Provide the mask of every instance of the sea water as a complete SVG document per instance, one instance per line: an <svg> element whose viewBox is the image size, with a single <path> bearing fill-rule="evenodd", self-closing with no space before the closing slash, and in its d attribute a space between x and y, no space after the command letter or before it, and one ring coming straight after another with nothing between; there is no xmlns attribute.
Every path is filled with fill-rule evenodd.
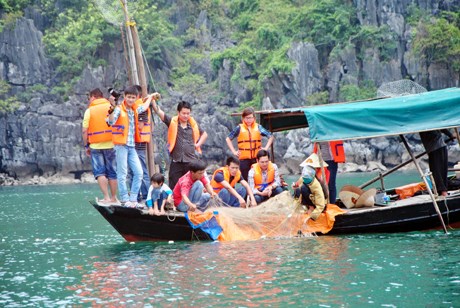
<svg viewBox="0 0 460 308"><path fill-rule="evenodd" d="M48 306L178 306L253 307L257 306L340 307L380 306L389 307L460 307L460 232L452 229L447 236L439 231L405 233L314 237L310 238L276 239L226 243L214 242L128 243L112 228L87 201L99 195L97 184L84 185L0 187L0 307ZM339 177L339 183L363 181L362 173L349 178ZM406 179L410 176L399 174L393 181Z"/></svg>

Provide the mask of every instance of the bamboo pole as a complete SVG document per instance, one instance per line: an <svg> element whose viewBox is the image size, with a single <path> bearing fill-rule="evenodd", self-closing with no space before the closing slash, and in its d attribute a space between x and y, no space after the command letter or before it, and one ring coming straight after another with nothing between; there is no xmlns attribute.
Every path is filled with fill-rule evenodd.
<svg viewBox="0 0 460 308"><path fill-rule="evenodd" d="M132 25L131 27L136 59L137 65L138 65L139 83L142 89L142 97L145 97L147 94L147 82L144 63L142 53L138 32L136 26ZM156 170L154 160L154 154L155 148L151 137L151 142L147 142L146 152L147 150L147 165L150 177ZM153 131L153 121L151 121L152 129ZM149 111L152 113L152 110Z"/></svg>
<svg viewBox="0 0 460 308"><path fill-rule="evenodd" d="M379 180L382 177L384 177L396 171L405 166L413 161L412 158L408 160L407 160L383 173L378 175L378 176L360 185L359 188L363 189L368 186ZM426 151L424 152L419 154L414 157L417 159L427 154Z"/></svg>
<svg viewBox="0 0 460 308"><path fill-rule="evenodd" d="M274 146L274 142L273 141L270 147L270 152L272 159L271 159L274 164L275 162ZM269 125L269 129L271 133L272 130L272 123L270 120Z"/></svg>
<svg viewBox="0 0 460 308"><path fill-rule="evenodd" d="M380 177L384 177L405 166L413 161L412 158L408 160L407 160L396 166L376 177L360 185L359 188L363 189L364 188L372 184L380 179ZM427 154L427 152L425 151L421 153L416 155L415 158L417 159ZM457 171L454 169L450 169L447 171ZM443 141L449 142L449 139ZM457 134L458 132L456 128Z"/></svg>
<svg viewBox="0 0 460 308"><path fill-rule="evenodd" d="M142 53L140 41L135 22L130 20L128 12L127 1L123 0L122 5L125 18L128 47L128 53L130 62L130 66L131 80L132 84L140 85L142 90L141 97L147 96L147 82L144 63ZM154 153L155 149L154 144L151 140L147 145L146 149L147 153L147 164L149 176L150 176L159 168L155 168L154 157ZM153 116L151 124L153 127Z"/></svg>
<svg viewBox="0 0 460 308"><path fill-rule="evenodd" d="M418 171L426 186L432 200L435 211L436 211L439 218L441 224L446 235L448 233L441 213L436 201L436 199L422 170L419 164L417 159L410 148L408 143L404 135L399 135L403 143L410 155Z"/></svg>
<svg viewBox="0 0 460 308"><path fill-rule="evenodd" d="M132 75L130 67L130 62L128 54L128 49L126 43L127 40L125 36L125 31L123 27L124 26L120 24L120 29L122 40L123 50L123 54L125 62L125 65L127 69L128 80L131 84L132 82L131 75Z"/></svg>
<svg viewBox="0 0 460 308"><path fill-rule="evenodd" d="M130 68L131 76L130 80L135 84L139 84L139 80L136 59L134 45L132 33L131 28L132 23L129 17L127 5L127 1L123 0L122 5L123 10L125 19L126 35L127 38L128 52L130 63Z"/></svg>

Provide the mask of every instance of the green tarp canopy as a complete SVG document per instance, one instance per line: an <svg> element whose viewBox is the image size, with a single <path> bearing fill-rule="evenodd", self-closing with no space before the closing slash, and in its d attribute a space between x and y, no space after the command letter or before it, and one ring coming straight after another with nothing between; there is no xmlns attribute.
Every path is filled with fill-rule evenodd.
<svg viewBox="0 0 460 308"><path fill-rule="evenodd" d="M272 131L281 131L309 126L310 139L314 142L368 138L383 136L397 135L417 132L456 127L460 126L460 87L397 97L347 103L340 103L316 106L266 111L259 112L263 126Z"/></svg>

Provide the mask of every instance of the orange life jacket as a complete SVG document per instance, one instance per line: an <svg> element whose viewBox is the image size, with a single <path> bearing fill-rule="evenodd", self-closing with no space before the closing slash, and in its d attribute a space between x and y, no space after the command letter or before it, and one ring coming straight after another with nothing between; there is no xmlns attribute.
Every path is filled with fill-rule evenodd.
<svg viewBox="0 0 460 308"><path fill-rule="evenodd" d="M248 127L245 123L239 124L240 130L238 137L238 149L240 153L239 159L252 159L256 158L257 152L261 149L262 139L258 124L255 121L251 127Z"/></svg>
<svg viewBox="0 0 460 308"><path fill-rule="evenodd" d="M120 109L120 114L116 122L112 127L112 140L114 144L125 145L127 142L129 126L129 119L128 115L125 100L119 107ZM135 130L138 125L138 117L137 110L134 108Z"/></svg>
<svg viewBox="0 0 460 308"><path fill-rule="evenodd" d="M178 128L179 122L178 116L174 116L171 120L171 122L168 129L168 147L169 153L172 153L173 149L174 149L177 137ZM190 117L188 121L188 122L191 126L193 139L195 144L197 143L200 137L200 135L199 128L197 123L194 119L193 117ZM201 148L197 146L196 150L201 154Z"/></svg>
<svg viewBox="0 0 460 308"><path fill-rule="evenodd" d="M212 179L210 183L216 193L221 192L219 191L225 187L220 183L215 181L214 179L215 175L219 172L223 172L224 178L224 180L228 182L233 189L240 180L241 176L241 172L239 170L237 173L234 177L232 181L230 183L230 172L228 166L227 166L217 169L213 174Z"/></svg>
<svg viewBox="0 0 460 308"><path fill-rule="evenodd" d="M90 102L88 106L88 108L98 105L102 102L106 102L106 101L110 103L107 99L102 97L103 98L97 98Z"/></svg>
<svg viewBox="0 0 460 308"><path fill-rule="evenodd" d="M137 121L138 125L136 126L134 139L135 138L136 143L144 142L149 143L151 139L151 127L152 129L151 122L151 112L149 107L146 111L147 113L147 122L139 122L137 118ZM145 102L141 99L138 99L135 103L132 109L136 109Z"/></svg>
<svg viewBox="0 0 460 308"><path fill-rule="evenodd" d="M331 141L330 140L329 145L334 162L339 163L344 163L346 158L343 143L343 141ZM315 143L313 152L316 153L318 152L318 147L317 143Z"/></svg>
<svg viewBox="0 0 460 308"><path fill-rule="evenodd" d="M112 140L112 131L105 121L110 107L110 103L107 99L103 98L93 100L90 104L90 117L88 131L88 141L90 144L104 142Z"/></svg>
<svg viewBox="0 0 460 308"><path fill-rule="evenodd" d="M258 190L263 189L274 182L275 178L275 170L272 162L269 162L267 173L267 182L263 182L262 170L261 169L258 163L253 164L251 167L254 171L254 184L255 188L260 189Z"/></svg>

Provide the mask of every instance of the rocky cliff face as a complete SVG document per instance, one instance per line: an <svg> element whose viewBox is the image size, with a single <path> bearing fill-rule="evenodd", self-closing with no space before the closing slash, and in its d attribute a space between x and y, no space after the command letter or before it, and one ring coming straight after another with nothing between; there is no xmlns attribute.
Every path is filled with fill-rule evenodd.
<svg viewBox="0 0 460 308"><path fill-rule="evenodd" d="M22 94L23 100L19 109L13 113L0 115L0 172L18 178L24 178L39 175L69 174L79 176L82 172L91 170L89 158L85 157L81 144L81 121L87 102L84 94L94 87L107 88L117 80L127 80L121 69L124 63L121 44L109 51L100 51L111 65L107 67L88 68L83 71L81 80L74 89L75 94L66 101L49 93L55 82L54 70L45 55L40 32L47 26L36 11L28 10L25 18L19 18L13 27L7 27L0 35L0 76L12 86L11 94ZM409 76L416 82L432 90L450 87L459 86L459 73L447 65L432 64L427 66L411 56L410 29L403 17L406 7L414 1L396 1L354 0L360 23L379 26L386 25L395 33L397 46L389 60L382 61L378 49L372 46L349 46L336 57L322 64L319 58L324 56L310 43L295 42L286 54L295 64L290 74L274 72L272 77L263 80L263 109L296 107L304 105L306 97L319 91L330 91L330 101L337 101L340 84L356 84L363 80L371 80L377 85ZM218 87L199 92L181 93L166 85L168 68L154 72L168 93L163 93L162 108L174 115L177 101L181 99L190 101L194 106L193 113L209 135L204 150L206 160L211 163L220 164L229 152L224 142L226 136L240 119L229 116L241 103L251 100L254 95L241 80L251 78L251 72L244 63L225 60L217 73L212 70L209 57L205 57L192 65L191 70L196 74L202 75L208 83L216 82ZM370 141L346 142L345 147L349 162L344 169L365 171L395 165L408 158L402 146L396 138L380 138ZM298 172L298 162L312 151L307 129L285 133L276 133L275 149L277 162L284 166L284 172ZM222 30L212 24L205 11L197 13L192 24L184 24L192 18L178 18L177 31L182 32L189 27L195 27L202 36L189 44L210 44L214 50L221 50L234 44ZM166 127L156 118L155 139L158 145L158 160L167 160L164 150ZM452 1L420 0L417 5L435 11L445 6L453 5ZM192 14L187 7L177 6L177 11L173 16L183 16ZM460 160L458 145L450 146L454 153L450 157L451 163ZM418 152L422 151L417 135L410 140ZM166 59L174 60L174 55L168 55ZM237 74L243 78L232 78Z"/></svg>

